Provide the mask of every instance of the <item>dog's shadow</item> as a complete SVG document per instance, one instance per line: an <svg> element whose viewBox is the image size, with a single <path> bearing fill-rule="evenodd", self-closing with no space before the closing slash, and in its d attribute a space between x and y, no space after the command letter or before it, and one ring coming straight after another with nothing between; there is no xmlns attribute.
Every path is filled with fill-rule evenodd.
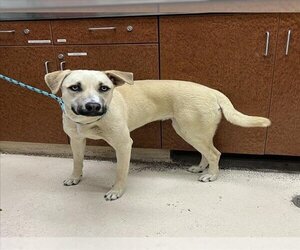
<svg viewBox="0 0 300 250"><path fill-rule="evenodd" d="M72 167L68 167L58 175L55 169L48 171L44 174L33 174L26 172L26 179L31 179L33 184L27 187L29 189L33 189L37 186L43 187L44 191L50 190L54 192L68 192L71 190L78 192L105 193L113 187L116 175L116 163L108 162L107 166L88 166L84 167L84 172L82 180L76 185L68 186L64 186L63 182L70 174L72 170ZM180 179L185 178L195 182L200 174L187 172L187 170L190 165L186 164L168 163L142 163L132 162L130 167L129 176L129 183L131 178L147 178L146 172L160 173L157 177L163 176L168 179L168 178L173 179L173 178ZM24 178L23 174L21 178Z"/></svg>
<svg viewBox="0 0 300 250"><path fill-rule="evenodd" d="M66 186L66 188L71 188L76 186L76 191L79 192L86 192L95 193L93 192L101 193L105 193L112 188L114 180L113 173L112 174L111 178L103 178L105 177L99 178L99 176L85 175L80 182L76 185L70 186Z"/></svg>

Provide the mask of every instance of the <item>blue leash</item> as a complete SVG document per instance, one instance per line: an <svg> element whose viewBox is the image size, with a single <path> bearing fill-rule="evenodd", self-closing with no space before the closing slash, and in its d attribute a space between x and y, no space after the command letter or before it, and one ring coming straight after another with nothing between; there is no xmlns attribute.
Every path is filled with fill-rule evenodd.
<svg viewBox="0 0 300 250"><path fill-rule="evenodd" d="M53 94L42 90L24 83L21 82L14 79L1 74L0 75L0 79L2 79L6 81L16 85L32 91L43 95L51 98L58 102L63 112L64 112L65 108L65 106L63 100L59 97Z"/></svg>

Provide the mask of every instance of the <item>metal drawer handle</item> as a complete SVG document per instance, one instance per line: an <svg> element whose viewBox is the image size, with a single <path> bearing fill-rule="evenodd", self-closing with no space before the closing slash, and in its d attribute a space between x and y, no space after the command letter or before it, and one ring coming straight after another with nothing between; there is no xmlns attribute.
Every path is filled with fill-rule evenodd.
<svg viewBox="0 0 300 250"><path fill-rule="evenodd" d="M288 55L290 42L291 34L291 30L288 31L287 39L286 48L285 55Z"/></svg>
<svg viewBox="0 0 300 250"><path fill-rule="evenodd" d="M64 67L65 61L61 61L63 62L60 62L60 70L63 71L64 69Z"/></svg>
<svg viewBox="0 0 300 250"><path fill-rule="evenodd" d="M15 30L0 30L0 33L15 33Z"/></svg>
<svg viewBox="0 0 300 250"><path fill-rule="evenodd" d="M87 52L68 52L67 54L69 57L76 56L87 56Z"/></svg>
<svg viewBox="0 0 300 250"><path fill-rule="evenodd" d="M90 31L105 30L116 30L116 27L110 26L112 27L93 27L87 29Z"/></svg>
<svg viewBox="0 0 300 250"><path fill-rule="evenodd" d="M45 71L47 75L49 72L48 63L49 65L50 61L46 61L44 64L45 66Z"/></svg>
<svg viewBox="0 0 300 250"><path fill-rule="evenodd" d="M28 40L28 44L51 44L51 40Z"/></svg>
<svg viewBox="0 0 300 250"><path fill-rule="evenodd" d="M268 56L269 49L270 37L270 32L267 31L266 34L266 44L264 56Z"/></svg>

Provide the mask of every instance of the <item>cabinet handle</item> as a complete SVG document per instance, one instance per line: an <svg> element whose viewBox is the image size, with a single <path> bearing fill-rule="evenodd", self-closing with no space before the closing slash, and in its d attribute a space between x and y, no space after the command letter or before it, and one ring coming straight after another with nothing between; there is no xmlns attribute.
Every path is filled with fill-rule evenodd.
<svg viewBox="0 0 300 250"><path fill-rule="evenodd" d="M0 30L0 33L15 33L15 30Z"/></svg>
<svg viewBox="0 0 300 250"><path fill-rule="evenodd" d="M288 31L287 39L286 48L285 54L287 57L289 50L290 40L291 34L291 30Z"/></svg>
<svg viewBox="0 0 300 250"><path fill-rule="evenodd" d="M270 32L267 31L266 34L266 44L264 56L268 56L269 50L270 36Z"/></svg>
<svg viewBox="0 0 300 250"><path fill-rule="evenodd" d="M110 26L112 27L93 27L87 29L90 31L105 30L116 30L116 27Z"/></svg>
<svg viewBox="0 0 300 250"><path fill-rule="evenodd" d="M80 56L87 56L87 52L68 52L67 54L69 57Z"/></svg>
<svg viewBox="0 0 300 250"><path fill-rule="evenodd" d="M49 72L48 63L49 65L50 61L46 61L44 64L45 66L45 71L47 75Z"/></svg>
<svg viewBox="0 0 300 250"><path fill-rule="evenodd" d="M28 40L28 42L27 40L28 44L51 44L51 40Z"/></svg>
<svg viewBox="0 0 300 250"><path fill-rule="evenodd" d="M63 62L60 62L60 70L63 71L64 69L64 67L65 61L61 61Z"/></svg>

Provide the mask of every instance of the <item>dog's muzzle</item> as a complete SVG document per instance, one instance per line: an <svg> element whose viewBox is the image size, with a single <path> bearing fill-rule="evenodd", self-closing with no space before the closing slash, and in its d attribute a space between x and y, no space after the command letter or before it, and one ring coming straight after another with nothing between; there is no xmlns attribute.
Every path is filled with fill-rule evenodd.
<svg viewBox="0 0 300 250"><path fill-rule="evenodd" d="M83 106L79 106L78 105L77 110L73 107L72 106L72 110L76 115L91 116L100 116L104 115L107 111L107 110L106 106L101 106L101 104L99 103L92 102L88 102Z"/></svg>

